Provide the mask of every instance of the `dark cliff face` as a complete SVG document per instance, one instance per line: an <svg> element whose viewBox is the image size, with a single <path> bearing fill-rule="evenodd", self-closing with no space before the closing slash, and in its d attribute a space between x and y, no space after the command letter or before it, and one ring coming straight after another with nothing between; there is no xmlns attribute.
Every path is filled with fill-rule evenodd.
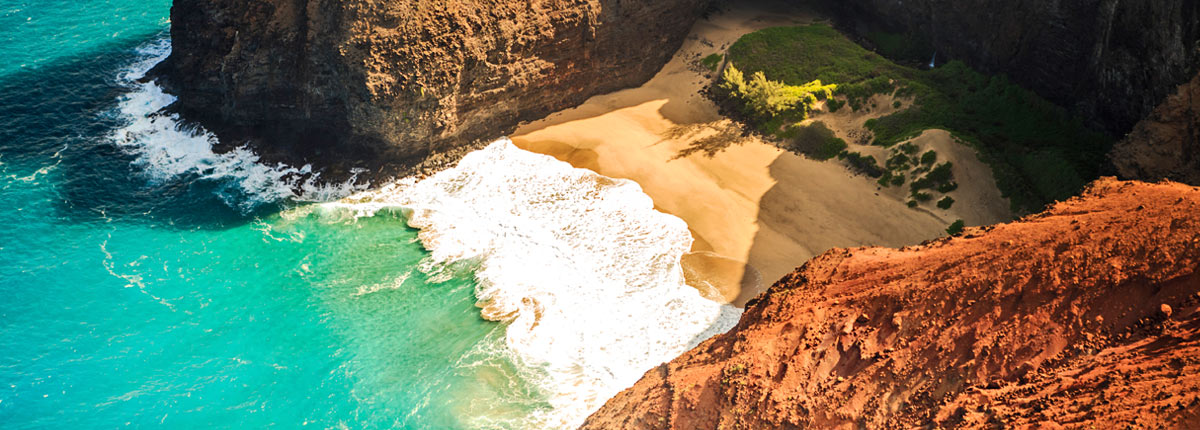
<svg viewBox="0 0 1200 430"><path fill-rule="evenodd" d="M1200 74L1192 80L1179 87L1178 91L1169 97L1145 119L1137 124L1129 135L1115 146L1109 157L1121 175L1130 178L1160 179L1164 178L1200 186Z"/></svg>
<svg viewBox="0 0 1200 430"><path fill-rule="evenodd" d="M941 58L960 59L982 70L1007 74L1017 82L1062 105L1068 107L1118 136L1127 132L1179 86L1189 80L1200 68L1200 2L1185 0L852 0L827 2L845 28L861 33L879 30L916 34L928 40Z"/></svg>
<svg viewBox="0 0 1200 430"><path fill-rule="evenodd" d="M179 99L174 109L217 133L226 144L252 140L267 158L324 162L332 160L375 161L415 160L430 153L481 139L496 138L512 130L519 121L530 120L580 103L589 96L639 84L650 78L671 57L694 22L707 6L707 0L535 0L518 2L498 0L451 1L445 0L177 0L172 9L173 55L153 72Z"/></svg>

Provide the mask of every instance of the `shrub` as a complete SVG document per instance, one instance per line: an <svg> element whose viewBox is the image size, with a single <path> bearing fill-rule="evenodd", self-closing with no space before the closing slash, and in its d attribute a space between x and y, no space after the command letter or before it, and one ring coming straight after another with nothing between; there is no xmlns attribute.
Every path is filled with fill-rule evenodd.
<svg viewBox="0 0 1200 430"><path fill-rule="evenodd" d="M946 162L936 166L925 176L934 183L941 184L949 182L952 178L952 163Z"/></svg>
<svg viewBox="0 0 1200 430"><path fill-rule="evenodd" d="M930 189L934 187L933 182L927 177L923 177L914 181L910 184L910 188L911 192L915 194L921 190L926 189Z"/></svg>
<svg viewBox="0 0 1200 430"><path fill-rule="evenodd" d="M771 123L775 120L804 120L813 105L819 101L831 98L836 85L825 85L818 79L802 85L789 85L782 82L768 79L764 73L760 71L754 73L747 82L744 73L731 63L725 69L720 87L725 90L734 98L743 104L745 113L753 116L760 124Z"/></svg>
<svg viewBox="0 0 1200 430"><path fill-rule="evenodd" d="M960 219L950 225L946 230L948 234L952 236L960 234L964 230L965 226L964 220Z"/></svg>
<svg viewBox="0 0 1200 430"><path fill-rule="evenodd" d="M826 107L828 111L832 113L836 112L846 104L846 102L842 100L834 98L830 98L830 99L826 101Z"/></svg>
<svg viewBox="0 0 1200 430"><path fill-rule="evenodd" d="M907 206L910 208L915 208L920 204L915 200L910 200L907 202Z"/></svg>
<svg viewBox="0 0 1200 430"><path fill-rule="evenodd" d="M892 155L886 162L886 167L890 170L907 170L911 167L910 162L911 161L909 157L903 153L897 152Z"/></svg>
<svg viewBox="0 0 1200 430"><path fill-rule="evenodd" d="M902 186L905 182L906 179L904 175L900 174L901 175L893 175L891 181L892 185L897 186Z"/></svg>
<svg viewBox="0 0 1200 430"><path fill-rule="evenodd" d="M950 209L955 201L952 197L947 196L937 202L937 207L941 209L946 210Z"/></svg>
<svg viewBox="0 0 1200 430"><path fill-rule="evenodd" d="M918 192L913 194L913 198L918 201L922 202L926 202L930 201L934 198L931 194L922 192Z"/></svg>
<svg viewBox="0 0 1200 430"><path fill-rule="evenodd" d="M865 174L873 178L877 178L883 175L885 171L879 167L873 156L864 156L860 153L856 152L844 152L838 157L845 159L852 169Z"/></svg>
<svg viewBox="0 0 1200 430"><path fill-rule="evenodd" d="M938 186L937 191L944 194L954 191L958 188L958 184L955 182L948 182L942 184Z"/></svg>
<svg viewBox="0 0 1200 430"><path fill-rule="evenodd" d="M924 165L932 165L936 162L937 158L937 154L934 150L930 150L925 153L921 156L920 163Z"/></svg>

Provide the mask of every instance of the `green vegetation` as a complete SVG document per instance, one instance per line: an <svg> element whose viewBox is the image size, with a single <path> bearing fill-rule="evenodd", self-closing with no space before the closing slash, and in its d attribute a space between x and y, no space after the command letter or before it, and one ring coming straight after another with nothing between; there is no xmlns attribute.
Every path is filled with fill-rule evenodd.
<svg viewBox="0 0 1200 430"><path fill-rule="evenodd" d="M873 156L865 156L858 152L852 152L844 151L837 156L840 159L846 160L850 167L857 171L873 178L879 178L883 176L885 172L878 164Z"/></svg>
<svg viewBox="0 0 1200 430"><path fill-rule="evenodd" d="M750 79L746 80L744 74L732 63L725 68L720 86L728 96L740 102L744 114L751 117L768 119L763 124L767 127L761 130L768 134L779 134L785 123L791 123L804 120L817 102L831 98L837 85L823 85L819 79L799 85L791 85L776 81L768 80L762 71L755 72Z"/></svg>
<svg viewBox="0 0 1200 430"><path fill-rule="evenodd" d="M747 369L743 364L737 363L736 364L732 364L722 369L722 378L721 382L723 385L738 384L742 384L746 383L740 378L747 373Z"/></svg>
<svg viewBox="0 0 1200 430"><path fill-rule="evenodd" d="M727 73L718 96L735 102L748 122L764 133L781 137L813 110L824 96L826 109L833 112L846 105L855 110L863 109L874 94L888 94L913 100L913 106L868 122L866 127L875 134L875 144L889 148L907 141L928 129L943 129L980 151L980 158L991 166L1002 193L1011 199L1015 211L1037 211L1051 201L1065 199L1077 193L1090 180L1097 177L1113 138L1091 130L1063 110L1000 76L986 76L957 61L928 71L900 65L857 45L827 25L770 28L744 36L729 49ZM868 39L883 53L909 63L932 52L918 47L921 43L902 36L874 33ZM880 179L884 173L873 158L846 154L840 156L858 170ZM946 193L958 187L951 179L918 178L909 184ZM934 175L936 154L902 160L918 174L928 167ZM903 174L890 167L890 178ZM753 76L747 83L743 73Z"/></svg>
<svg viewBox="0 0 1200 430"><path fill-rule="evenodd" d="M866 40L876 48L877 52L890 59L903 63L908 63L924 65L931 60L933 49L930 42L926 39L907 34L903 34L875 31L866 33Z"/></svg>
<svg viewBox="0 0 1200 430"><path fill-rule="evenodd" d="M937 155L936 151L930 150L922 155L920 160L920 164L925 165L933 165L937 159Z"/></svg>
<svg viewBox="0 0 1200 430"><path fill-rule="evenodd" d="M711 71L715 72L721 63L724 59L724 55L715 53L706 57L701 60L702 65Z"/></svg>
<svg viewBox="0 0 1200 430"><path fill-rule="evenodd" d="M791 127L783 134L788 144L789 149L806 155L813 159L824 160L835 158L845 150L848 146L845 141L839 138L822 122L817 121L805 126L796 125Z"/></svg>
<svg viewBox="0 0 1200 430"><path fill-rule="evenodd" d="M937 207L944 210L947 210L951 208L955 201L952 197L947 196L937 202Z"/></svg>
<svg viewBox="0 0 1200 430"><path fill-rule="evenodd" d="M965 228L965 224L964 220L960 219L950 225L946 231L949 235L953 236L958 234L962 232Z"/></svg>

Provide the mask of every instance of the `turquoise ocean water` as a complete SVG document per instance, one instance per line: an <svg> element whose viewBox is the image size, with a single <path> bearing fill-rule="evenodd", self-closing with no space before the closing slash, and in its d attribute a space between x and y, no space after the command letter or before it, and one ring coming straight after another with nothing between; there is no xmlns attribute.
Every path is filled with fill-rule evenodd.
<svg viewBox="0 0 1200 430"><path fill-rule="evenodd" d="M289 204L245 202L249 197L228 191L230 179L201 179L196 174L156 181L135 164L135 157L113 145L106 136L123 122L112 113L126 88L116 79L123 69L140 59L137 48L164 37L170 3L162 0L2 1L0 8L0 150L0 426L5 429L155 427L255 428L276 427L422 428L465 427L480 415L500 419L538 407L538 395L513 378L504 360L472 355L483 344L500 341L500 324L482 320L474 304L472 271L467 266L434 283L414 267L428 255L397 214L355 220L334 216L280 214ZM496 364L462 368L461 360L490 360Z"/></svg>
<svg viewBox="0 0 1200 430"><path fill-rule="evenodd" d="M304 169L261 166L250 153L212 154L208 137L177 129L174 119L153 113L171 98L135 79L168 52L169 0L0 1L0 188L0 428L569 428L646 370L736 322L738 311L703 300L695 289L683 286L679 258L691 243L683 221L656 212L636 184L608 179L500 144L476 157L472 166L408 194L385 195L404 204L362 207L320 203L350 194L348 189L297 183L294 174Z"/></svg>

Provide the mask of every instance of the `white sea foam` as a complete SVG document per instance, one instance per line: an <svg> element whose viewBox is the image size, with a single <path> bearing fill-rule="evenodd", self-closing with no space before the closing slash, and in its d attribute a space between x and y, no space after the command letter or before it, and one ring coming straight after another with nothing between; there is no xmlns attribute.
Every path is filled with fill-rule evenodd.
<svg viewBox="0 0 1200 430"><path fill-rule="evenodd" d="M356 184L354 177L342 184L322 184L310 164L298 168L279 164L272 166L261 163L259 158L250 148L240 147L228 152L217 153L212 149L218 142L215 136L202 129L182 126L177 115L161 113L162 109L175 102L176 97L165 93L156 82L139 82L152 67L167 58L171 51L170 41L165 39L138 48L139 60L122 71L116 79L130 91L120 97L116 114L124 124L109 135L114 144L136 155L134 163L153 180L163 182L185 177L194 177L217 181L230 186L229 193L221 193L227 204L242 209L250 209L260 204L288 199L302 201L330 201L365 188L367 184Z"/></svg>
<svg viewBox="0 0 1200 430"><path fill-rule="evenodd" d="M697 290L685 285L680 260L692 243L686 224L678 218L656 211L651 200L635 182L607 178L548 157L520 150L504 139L482 150L469 154L455 167L420 182L406 181L325 205L347 209L366 217L387 206L404 208L410 225L420 229L420 239L439 265L467 260L477 262L477 293L484 317L510 322L506 334L507 353L525 370L523 376L540 386L548 396L550 407L529 418L525 428L573 428L614 394L636 382L645 371L680 354L704 339L733 327L741 310L702 298Z"/></svg>

